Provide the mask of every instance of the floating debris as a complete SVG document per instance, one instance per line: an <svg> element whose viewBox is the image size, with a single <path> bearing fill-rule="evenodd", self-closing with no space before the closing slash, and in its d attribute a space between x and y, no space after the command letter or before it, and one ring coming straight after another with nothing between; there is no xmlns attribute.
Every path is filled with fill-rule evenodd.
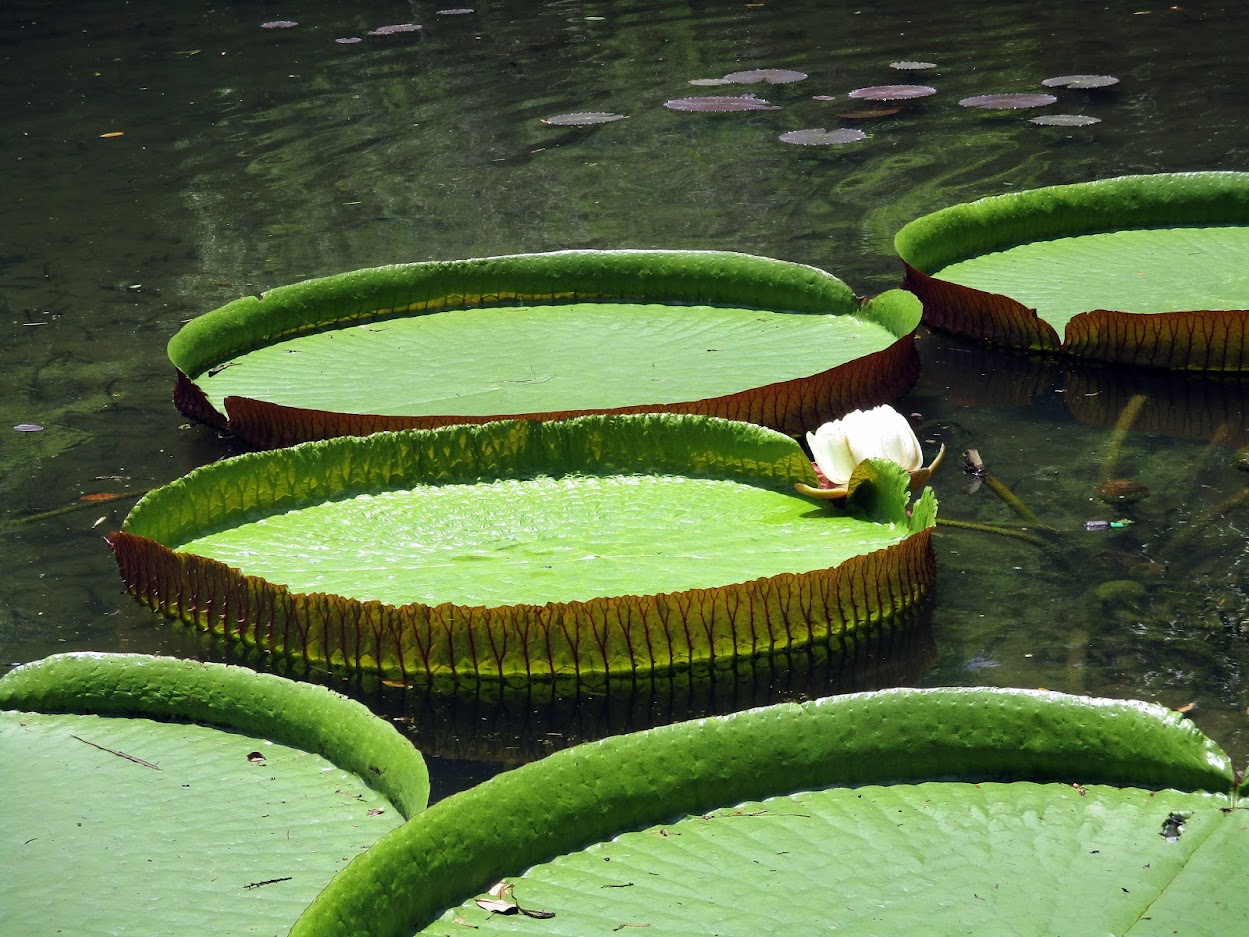
<svg viewBox="0 0 1249 937"><path fill-rule="evenodd" d="M782 69L754 69L756 70L739 71L724 75L722 80L728 83L745 84L751 84L763 82L770 84L783 84L796 82L808 78L807 74L798 71Z"/></svg>
<svg viewBox="0 0 1249 937"><path fill-rule="evenodd" d="M919 61L897 61L890 63L890 67L899 70L925 70L938 67L936 63Z"/></svg>
<svg viewBox="0 0 1249 937"><path fill-rule="evenodd" d="M1070 89L1080 89L1087 90L1108 87L1118 84L1120 80L1116 77L1104 75L1066 75L1045 79L1040 83L1046 87L1064 87Z"/></svg>
<svg viewBox="0 0 1249 937"><path fill-rule="evenodd" d="M1029 119L1031 123L1044 126L1081 127L1100 123L1102 119L1083 115L1067 114L1048 114Z"/></svg>
<svg viewBox="0 0 1249 937"><path fill-rule="evenodd" d="M541 119L542 124L552 126L584 126L600 124L625 119L627 115L605 112L580 112L557 115Z"/></svg>
<svg viewBox="0 0 1249 937"><path fill-rule="evenodd" d="M1021 109L1044 106L1056 102L1057 98L1053 95L1038 93L1006 93L975 96L962 99L958 102L960 106L987 109Z"/></svg>
<svg viewBox="0 0 1249 937"><path fill-rule="evenodd" d="M277 20L266 22L261 24L260 28L265 29L286 29L293 28L299 25L297 21L287 20Z"/></svg>
<svg viewBox="0 0 1249 937"><path fill-rule="evenodd" d="M14 431L29 433L42 431L44 428L41 424L27 423L21 423L13 426Z"/></svg>
<svg viewBox="0 0 1249 937"><path fill-rule="evenodd" d="M705 78L703 79L690 79L687 83L693 86L707 87L714 86L721 86L733 83L722 78Z"/></svg>
<svg viewBox="0 0 1249 937"><path fill-rule="evenodd" d="M474 9L468 8L450 8L448 9L435 10L435 14L448 16L457 15L465 15L475 13Z"/></svg>
<svg viewBox="0 0 1249 937"><path fill-rule="evenodd" d="M1086 521L1083 528L1087 531L1102 531L1112 529L1123 529L1129 526L1133 522L1128 519L1121 519L1116 521L1098 520Z"/></svg>
<svg viewBox="0 0 1249 937"><path fill-rule="evenodd" d="M937 89L929 86L917 85L883 85L860 88L850 92L849 97L857 99L879 101L908 100L930 96L937 93Z"/></svg>
<svg viewBox="0 0 1249 937"><path fill-rule="evenodd" d="M670 100L663 105L669 109L679 111L704 112L718 112L764 110L775 110L781 108L753 95L721 96L692 97Z"/></svg>
<svg viewBox="0 0 1249 937"><path fill-rule="evenodd" d="M362 42L361 37L343 37L335 39L336 44L356 44Z"/></svg>
<svg viewBox="0 0 1249 937"><path fill-rule="evenodd" d="M866 135L863 131L855 129L837 129L829 131L824 128L810 128L783 133L777 138L782 142L806 146L816 146L837 145L855 142L865 139Z"/></svg>
<svg viewBox="0 0 1249 937"><path fill-rule="evenodd" d="M834 95L814 95L811 100L821 101L823 102L837 100L837 97Z"/></svg>

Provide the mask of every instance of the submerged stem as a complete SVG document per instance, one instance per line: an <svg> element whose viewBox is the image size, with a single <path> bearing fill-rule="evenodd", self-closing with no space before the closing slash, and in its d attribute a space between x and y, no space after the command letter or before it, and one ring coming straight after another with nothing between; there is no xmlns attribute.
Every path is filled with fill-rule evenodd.
<svg viewBox="0 0 1249 937"><path fill-rule="evenodd" d="M1146 394L1135 394L1130 398L1117 418L1109 438L1102 465L1101 480L1103 484L1115 479L1117 465L1122 447L1128 433L1140 414L1148 398Z"/></svg>
<svg viewBox="0 0 1249 937"><path fill-rule="evenodd" d="M1187 544L1194 536L1211 522L1221 517L1234 508L1249 501L1249 485L1210 508L1191 520L1189 524L1164 545L1161 551L1162 555L1174 554L1180 547Z"/></svg>
<svg viewBox="0 0 1249 937"><path fill-rule="evenodd" d="M1019 539L1041 548L1046 548L1050 546L1049 542L1036 535L1024 530L977 522L965 521L943 518L938 517L937 522L938 526L972 530Z"/></svg>
<svg viewBox="0 0 1249 937"><path fill-rule="evenodd" d="M1056 534L1061 532L1046 524L1016 495L1002 482L990 473L987 472L980 476L986 486L1013 510L1016 514L1047 533Z"/></svg>

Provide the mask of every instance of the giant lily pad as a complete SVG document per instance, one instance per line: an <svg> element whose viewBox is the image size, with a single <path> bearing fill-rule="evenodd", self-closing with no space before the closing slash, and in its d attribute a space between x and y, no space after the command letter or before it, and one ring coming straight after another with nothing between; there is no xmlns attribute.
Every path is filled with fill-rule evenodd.
<svg viewBox="0 0 1249 937"><path fill-rule="evenodd" d="M794 440L758 426L696 416L656 414L549 422L514 421L330 440L214 463L144 497L111 540L123 579L140 601L189 623L307 661L441 686L487 683L571 682L595 686L694 668L709 669L822 641L840 641L913 606L927 593L934 575L928 530L935 522L935 499L927 491L907 514L909 477L894 463L868 461L856 473L846 511L825 510L794 493L795 483L815 484L814 469Z"/></svg>
<svg viewBox="0 0 1249 937"><path fill-rule="evenodd" d="M999 344L1036 351L1060 351L1084 358L1169 369L1232 372L1249 371L1249 278L1244 275L1249 254L1249 173L1206 172L1124 177L997 196L935 212L903 226L894 243L906 266L906 285L922 299L926 321L939 328Z"/></svg>
<svg viewBox="0 0 1249 937"><path fill-rule="evenodd" d="M905 291L894 290L862 304L841 280L817 268L741 254L700 251L568 251L555 253L384 267L313 280L238 300L192 321L171 340L168 353L180 372L175 397L181 411L265 447L331 436L523 416L547 419L590 412L691 411L756 422L794 435L848 410L894 399L909 387L919 372L911 334L919 320L919 307Z"/></svg>
<svg viewBox="0 0 1249 937"><path fill-rule="evenodd" d="M1249 857L1249 822L1236 804L1228 756L1179 715L1145 703L1090 699L1037 691L975 688L888 691L776 706L642 732L560 752L442 801L359 857L323 891L291 932L296 935L448 933L465 924L497 932L592 934L647 927L658 933L811 933L813 924L850 933L1233 934L1249 913L1249 893L1236 873ZM479 905L474 897L503 880L503 905ZM503 915L506 904L551 916L539 925L524 914Z"/></svg>
<svg viewBox="0 0 1249 937"><path fill-rule="evenodd" d="M389 724L360 705L326 690L234 667L131 655L72 654L19 667L0 680L0 761L4 766L5 797L0 812L0 833L8 856L0 888L7 934L85 933L105 934L285 933L309 902L351 858L425 807L430 789L423 759Z"/></svg>

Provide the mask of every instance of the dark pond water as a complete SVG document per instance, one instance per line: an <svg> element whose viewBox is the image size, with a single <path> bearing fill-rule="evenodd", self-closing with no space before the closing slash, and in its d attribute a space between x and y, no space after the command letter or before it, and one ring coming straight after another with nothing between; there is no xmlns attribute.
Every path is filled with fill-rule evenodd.
<svg viewBox="0 0 1249 937"><path fill-rule="evenodd" d="M139 651L233 660L239 652L152 616L124 595L102 535L119 524L132 501L82 501L83 495L141 492L235 449L174 412L164 343L187 319L240 295L316 275L378 264L573 247L729 248L820 265L868 293L900 282L891 236L906 221L939 207L987 194L1134 172L1249 168L1249 8L1243 4L927 3L480 3L472 14L443 15L431 3L160 4L8 1L0 11L2 215L0 241L0 662L21 662L72 649ZM578 738L790 696L897 683L1013 685L1192 704L1195 721L1244 763L1249 757L1249 606L1246 483L1233 454L1247 441L1245 384L1144 379L1096 369L1049 368L924 333L925 375L900 406L955 453L974 446L997 476L1064 538L1056 549L957 528L935 537L940 576L936 605L920 620L835 665L817 659L760 668L727 685L649 687L628 699L565 701L442 702L322 677L399 720L435 761L439 793ZM687 82L752 67L802 70L806 81L751 89L783 109L724 114L669 111L664 100L709 92ZM967 95L1037 91L1043 78L1074 73L1115 74L1121 84L1092 92L1063 90L1048 111L1100 117L1089 127L1036 127L1029 111L982 112L956 106ZM1018 520L1001 499L959 473L956 459L935 479L943 518L1008 525ZM866 106L845 97L855 87L921 81L939 90L892 115L851 120L834 115ZM866 140L830 148L786 145L779 134L818 126L865 129ZM1144 483L1152 496L1131 506L1102 504L1094 489L1109 478ZM540 118L578 111L621 112L627 119L595 126L545 126ZM1137 394L1145 399L1128 432L1111 429ZM421 22L422 32L368 37L379 25ZM1086 519L1131 518L1125 529L1085 532ZM937 63L924 73L892 70L896 59Z"/></svg>

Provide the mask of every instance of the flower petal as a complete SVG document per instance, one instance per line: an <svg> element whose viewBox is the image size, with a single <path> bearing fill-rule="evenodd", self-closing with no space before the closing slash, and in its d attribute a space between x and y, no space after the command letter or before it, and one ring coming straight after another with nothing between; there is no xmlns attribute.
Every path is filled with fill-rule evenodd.
<svg viewBox="0 0 1249 937"><path fill-rule="evenodd" d="M918 439L906 418L891 407L883 406L876 408L879 413L877 425L881 434L882 448L881 455L901 465L908 471L915 471L923 467L923 459L922 450Z"/></svg>
<svg viewBox="0 0 1249 937"><path fill-rule="evenodd" d="M857 463L849 447L843 421L839 420L823 424L813 433L807 432L807 440L815 462L830 483L836 486L845 485Z"/></svg>

